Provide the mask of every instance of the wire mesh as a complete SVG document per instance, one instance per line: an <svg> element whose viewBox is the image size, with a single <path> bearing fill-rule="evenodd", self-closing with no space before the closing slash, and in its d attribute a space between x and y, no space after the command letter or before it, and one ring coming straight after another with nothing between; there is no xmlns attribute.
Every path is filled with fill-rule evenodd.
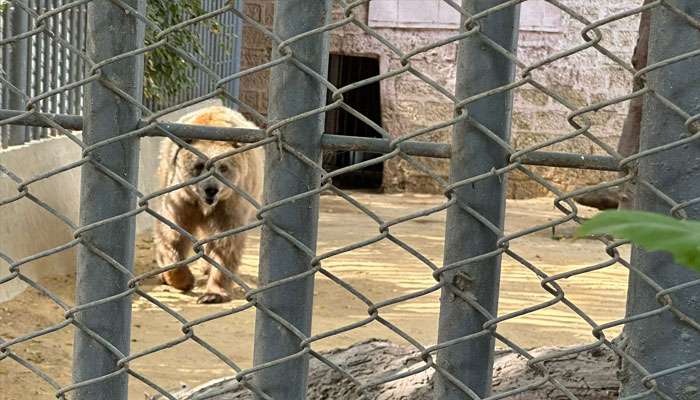
<svg viewBox="0 0 700 400"><path fill-rule="evenodd" d="M666 352L682 361L673 365L650 365L640 362L630 350L605 334L611 329L669 315L687 329L676 341L697 342L700 324L697 318L697 278L664 286L620 253L625 242L600 237L609 260L551 275L510 245L518 239L562 226L568 221L583 222L573 197L633 181L666 204L673 216L687 218L700 197L659 190L659 183L640 175L631 165L672 150L696 145L698 110L665 95L662 87L653 87L646 75L694 60L700 51L695 49L652 62L640 72L606 46L605 25L650 11L667 13L675 24L697 34L700 27L697 11L670 1L658 0L592 20L565 1L547 0L565 16L581 23L581 44L527 63L482 33L482 24L505 9L516 7L524 0L493 2L493 6L474 12L450 0L442 2L462 16L461 32L451 32L442 40L406 50L386 39L381 29L371 28L366 20L368 1L334 1L334 20L285 40L262 23L266 16L250 16L233 2L163 30L134 8L119 0L110 3L158 33L154 44L98 62L46 21L82 10L90 1L82 0L35 9L23 1L12 0L12 6L26 14L31 25L28 32L0 38L3 51L24 39L43 44L44 50L87 66L85 76L69 76L52 90L26 91L13 84L6 75L0 75L4 98L9 91L23 98L27 112L3 110L0 125L33 125L54 129L80 149L82 158L53 170L26 177L0 165L3 176L16 184L17 193L0 200L0 207L10 207L14 202L29 201L54 216L73 233L73 241L18 260L0 251L10 275L0 278L0 286L19 279L50 299L64 314L63 320L13 338L0 337L0 364L17 363L55 389L55 398L67 398L80 389L126 375L168 398L176 398L155 378L142 373L133 365L175 347L198 346L233 371L236 383L226 390L246 389L257 398L271 398L254 379L259 371L286 365L291 361L315 358L354 384L356 398L367 398L368 389L429 370L458 388L463 398L505 399L547 384L559 390L566 399L578 398L549 369L547 361L605 346L622 358L642 391L623 392L624 398L680 398L678 393L667 393L659 382L678 375L697 376L697 354L673 354L674 343L667 343ZM204 94L156 112L103 76L103 68L124 59L140 57L159 47L168 48L210 80ZM400 76L411 76L454 105L455 117L395 135L343 102L343 94L374 82L382 82ZM516 149L486 125L470 118L466 111L473 103L523 87L538 91L568 110L569 132ZM203 175L147 194L102 164L95 152L109 145L147 136L159 136L198 156L204 164ZM222 15L241 17L249 29L270 42L276 56L231 75L222 76L165 39L174 31L195 28L203 21ZM385 219L371 205L356 200L363 197L335 186L332 178L376 164L399 160L406 163L442 189L445 199L432 207ZM212 177L242 196L257 209L256 220L215 236L200 238L165 217L158 204L169 193ZM85 238L88 232L133 219L139 214L166 225L187 239L194 256L137 274ZM126 212L83 226L50 205L50 201L32 195L32 184L88 165L138 198L136 205ZM349 295L366 305L367 315L345 325L308 334L260 302L261 297L300 280L327 278ZM560 217L508 233L458 196L458 187L477 187L486 180L504 180L517 170L552 194ZM337 88L323 74L301 61L290 47L307 39L327 35L342 29L353 29L400 60L372 78ZM436 353L483 337L492 338L528 359L527 366L539 373L539 378L503 393L481 395L436 361ZM382 325L419 351L422 362L403 372L381 378L353 375L313 348L324 340L370 325ZM465 98L458 97L451 86L423 73L413 60L416 56L466 40L478 40L517 70L514 81ZM147 279L193 262L205 262L228 277L243 291L245 301L212 314L191 319L142 288ZM254 287L226 268L205 246L213 241L261 227L309 260L304 272ZM595 111L641 96L652 99L686 125L679 137L625 158L596 134ZM128 282L115 295L80 305L57 295L22 270L33 261L78 247L107 263ZM172 316L181 332L176 338L129 354L121 351L75 317L80 313L130 296ZM263 147L274 147L280 159L290 159L319 175L321 182L294 195L262 204L225 178L215 167L218 160ZM318 196L329 193L340 198L377 229L370 237L320 252L299 239L299 233L281 227L271 215L282 213L286 207L307 201L318 208ZM444 266L436 263L396 232L404 225L442 212L457 206L496 237L489 250ZM607 269L619 263L651 290L658 308L599 323L565 293L565 280ZM377 297L356 288L331 261L343 255L357 254L380 242L404 250L435 282L398 296ZM624 70L642 89L580 105L539 79L537 70L583 51L593 51ZM538 279L549 300L496 315L472 296L467 275L447 280L446 273L477 261L506 257ZM330 101L281 120L269 119L266 111L231 93L229 83L268 71L274 80L276 68L282 65L300 70L317 86L328 91ZM333 149L373 149L382 156L332 171L323 170L320 159L311 158L285 136L286 127L304 119L319 118L332 109L342 109L372 128L382 139L323 138L318 145ZM26 342L51 337L52 332L76 329L114 357L113 372L90 380L67 382L14 349ZM72 129L82 128L83 119L44 113L46 105L69 101L69 93L81 93L87 84L98 83L142 112L143 119L133 130L88 146ZM207 323L238 315L253 308L274 324L280 333L299 345L292 353L248 367L241 366L232 355L206 339ZM394 322L388 309L442 291L484 319L481 331L432 345L423 343ZM500 332L498 326L558 304L590 326L592 343L535 356L527 348ZM508 155L508 159L484 173L451 183L433 169L429 157L450 155L449 145L431 142L431 134L466 121L491 145ZM557 155L542 153L542 149L574 140L585 140L605 157L589 157L587 163L574 163L580 156L561 156L560 165L578 168L619 169L620 177L565 193L529 165L540 156L546 165L553 165ZM258 131L230 128L194 128L164 122L164 115L219 97L232 102L264 128ZM189 143L189 139L225 140L246 143L229 152L211 158ZM46 77L59 60L34 65L34 75ZM684 395L692 399L700 387L688 384ZM90 366L90 361L75 357L73 367ZM275 346L258 336L256 346ZM489 360L477 359L476 363L490 369ZM286 102L310 93L293 93ZM196 398L212 398L221 393L210 393Z"/></svg>

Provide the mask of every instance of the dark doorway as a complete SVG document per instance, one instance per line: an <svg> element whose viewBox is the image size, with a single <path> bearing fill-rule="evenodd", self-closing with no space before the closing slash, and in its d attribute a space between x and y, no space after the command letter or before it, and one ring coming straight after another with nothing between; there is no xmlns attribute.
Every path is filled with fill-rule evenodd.
<svg viewBox="0 0 700 400"><path fill-rule="evenodd" d="M378 59L363 57L336 55L330 55L328 79L334 86L339 88L371 77L379 75L379 63ZM351 107L375 123L381 126L380 86L378 82L374 82L343 94L344 102ZM379 134L368 125L348 112L342 109L335 109L326 113L325 128L325 134L380 138ZM332 179L335 186L342 188L352 188L375 189L380 188L382 183L383 163L379 163L374 165L343 174ZM355 151L325 151L324 156L323 166L326 171L332 171L378 157L379 154ZM328 97L328 103L332 102L331 96L329 92Z"/></svg>

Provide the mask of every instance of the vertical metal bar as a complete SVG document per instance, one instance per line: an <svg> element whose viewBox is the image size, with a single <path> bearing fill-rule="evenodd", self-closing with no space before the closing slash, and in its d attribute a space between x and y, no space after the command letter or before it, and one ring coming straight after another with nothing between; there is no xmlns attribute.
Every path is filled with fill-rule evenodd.
<svg viewBox="0 0 700 400"><path fill-rule="evenodd" d="M38 96L41 92L40 82L41 80L41 36L39 35L33 37L34 46L33 47L33 58L31 66L33 74L32 85L32 96ZM33 135L34 139L40 139L45 129L40 127L33 127ZM39 15L42 11L40 9L40 0L31 0L31 6Z"/></svg>
<svg viewBox="0 0 700 400"><path fill-rule="evenodd" d="M57 64L56 89L64 85L66 81L65 74L68 68L65 47L57 40L53 40L57 47ZM65 11L55 15L55 21L56 25L55 30L56 38L66 39L66 31L65 20L66 11ZM64 114L66 113L65 104L67 97L65 92L59 95L54 96L57 100L57 113ZM60 0L57 4L61 4Z"/></svg>
<svg viewBox="0 0 700 400"><path fill-rule="evenodd" d="M210 31L204 24L199 26L200 31L201 45L203 53L199 58L200 62L212 70L218 72L216 69L216 63L218 56L216 45L217 42L214 38L218 36ZM213 2L204 0L202 3L206 10L212 10L214 5ZM207 75L206 79L208 83L205 87L207 88L207 92L211 91L213 86L209 77ZM215 17L213 22L219 22L219 16Z"/></svg>
<svg viewBox="0 0 700 400"><path fill-rule="evenodd" d="M202 24L200 27L201 31L200 38L202 38L201 46L202 46L203 53L199 58L200 62L208 67L218 74L215 64L218 56L214 34L211 33L207 27ZM203 85L198 85L192 88L196 92L191 95L195 97L201 94L211 92L214 88L215 84L209 76L200 69L196 67L195 72L195 82L199 82L200 78ZM203 4L206 10L212 10L214 5L211 1L204 1ZM218 17L214 20L218 22Z"/></svg>
<svg viewBox="0 0 700 400"><path fill-rule="evenodd" d="M70 59L69 54L65 45L59 43L60 51L60 81L59 85L64 86L69 82L68 77L69 70L71 66L69 63ZM62 12L58 15L61 32L60 34L61 38L64 42L68 42L68 27L70 23L70 10ZM60 113L64 114L68 114L68 107L70 100L70 91L68 92L64 92L58 96L60 100Z"/></svg>
<svg viewBox="0 0 700 400"><path fill-rule="evenodd" d="M10 67L9 58L10 48L11 46L6 45L4 46L0 46L2 49L2 74L4 79L9 79L9 74L8 74ZM2 17L2 25L1 23L3 37L8 37L11 35L10 20L10 13L6 11L0 17ZM4 109L9 109L9 87L6 85L2 85L2 90L0 93L0 106ZM3 148L8 146L9 138L9 125L2 125L0 128L0 144Z"/></svg>
<svg viewBox="0 0 700 400"><path fill-rule="evenodd" d="M76 17L76 47L82 51L85 49L85 30L86 6L81 4L78 8L78 14ZM76 113L81 114L83 105L82 100L84 93L84 87L80 86L77 90L76 107ZM76 66L76 79L80 80L85 77L84 72L85 64L82 58L78 58Z"/></svg>
<svg viewBox="0 0 700 400"><path fill-rule="evenodd" d="M697 361L700 354L700 333L671 312L667 312L626 324L624 330L626 352L651 373ZM696 141L639 159L638 176L679 203L700 197L700 175L697 158L700 153L700 143ZM655 7L652 12L649 43L648 66L696 50L700 47L700 32L683 18L662 7ZM691 115L700 114L700 104L697 100L697 94L700 89L700 74L697 67L697 58L690 58L647 73L647 85ZM664 296L657 296L658 291L645 282L638 274L630 272L626 316L631 317L659 308L670 300L674 307L696 322L700 322L700 287L696 285ZM651 96L645 96L643 110L640 144L640 150L644 151L682 139L690 134L683 117ZM700 279L700 274L687 268L675 265L667 253L648 253L634 246L631 259L632 266L646 275L663 288L671 288L680 284ZM692 399L700 397L700 376L697 366L655 379L658 389L673 399ZM637 184L635 209L668 214L670 209L667 203L645 185ZM645 377L634 367L623 363L622 396L627 397L648 390L641 380ZM679 0L673 4L696 19L700 19L700 11L695 0ZM690 220L700 220L700 206L696 204L683 209ZM658 395L648 395L647 399L660 399Z"/></svg>
<svg viewBox="0 0 700 400"><path fill-rule="evenodd" d="M80 17L80 6L76 6L71 9L70 14L70 43L77 48L81 48L77 39L78 35L78 20ZM78 73L78 57L72 50L70 54L69 79L71 82L75 82L79 80ZM79 90L77 89L70 90L69 99L70 104L69 109L69 113L74 115L79 113L78 104Z"/></svg>
<svg viewBox="0 0 700 400"><path fill-rule="evenodd" d="M41 82L42 48L41 34L34 36L34 55L33 66L32 66L34 75L33 82L33 87L35 96L41 94ZM35 138L39 139L46 136L45 133L49 129L38 127L36 127ZM34 9L39 15L43 12L41 9L41 0L33 0ZM38 104L34 106L38 109L40 109L40 105Z"/></svg>
<svg viewBox="0 0 700 400"><path fill-rule="evenodd" d="M11 36L9 5L6 5L6 10L0 16L0 30L3 38ZM1 74L5 79L9 79L8 70L9 72L9 52L10 46L4 45L5 46L0 46L2 57L0 64L2 68ZM2 84L2 97L0 97L0 104L4 110L8 108L7 101L9 95L7 86Z"/></svg>
<svg viewBox="0 0 700 400"><path fill-rule="evenodd" d="M212 55L211 64L210 68L216 72L221 78L222 72L221 62L223 58L223 50L220 39L225 32L225 31L215 35L214 35L207 31L207 41L208 41L206 49L208 48ZM216 19L218 23L222 22L221 16L217 16ZM213 2L209 2L209 4L214 10L214 6ZM213 82L211 86L215 87L216 82Z"/></svg>
<svg viewBox="0 0 700 400"><path fill-rule="evenodd" d="M55 89L59 87L59 53L58 42L55 40L51 40L52 53L51 74L51 90ZM59 35L59 27L58 15L54 15L50 18L51 22L51 30L57 38ZM55 113L59 113L58 104L59 96L54 95L49 98L51 106L50 108L50 112ZM58 0L52 0L53 10L59 7Z"/></svg>
<svg viewBox="0 0 700 400"><path fill-rule="evenodd" d="M272 121L279 121L326 105L326 90L321 83L288 62L271 69L269 116ZM318 172L288 152L282 151L274 144L266 147L264 204L270 204L319 187L321 178ZM261 232L259 279L260 287L304 272L311 268L311 257L274 231L266 223ZM258 293L258 303L283 318L305 335L310 335L312 311L314 278L310 276ZM330 0L277 0L275 4L274 31L278 38L285 40L329 23L331 14ZM254 373L253 383L272 398L289 400L306 399L308 364L308 356L303 356ZM301 198L265 213L266 220L292 235L311 250L316 248L319 195ZM300 340L259 308L256 315L255 333L254 366L282 358L301 351ZM279 128L283 141L317 162L321 162L320 142L324 123L324 114L317 114ZM329 35L326 31L294 42L288 46L297 60L323 76L327 74ZM276 47L273 51L273 60L282 57Z"/></svg>
<svg viewBox="0 0 700 400"><path fill-rule="evenodd" d="M143 46L145 34L144 24L109 0L95 0L87 5L87 55L97 63ZM96 81L86 87L83 139L86 145L91 145L134 130L141 116L140 109ZM82 167L80 224L84 226L128 212L135 207L135 194L94 167L90 162ZM76 306L87 304L128 291L128 277L82 244L78 248ZM76 314L75 318L124 354L129 354L131 311L131 296L126 296L85 310ZM135 221L133 217L116 221L101 227L85 231L81 236L82 243L90 243L129 270L133 270ZM73 382L77 383L107 375L117 370L117 360L114 354L80 329L75 328ZM136 187L137 183L139 139L132 137L97 149L89 154L94 162L98 162ZM142 92L143 57L139 55L108 64L100 69L103 79L107 79L134 98L140 99ZM127 374L123 373L78 389L72 398L78 400L98 399L122 400L127 398ZM145 15L146 0L125 0L126 4Z"/></svg>
<svg viewBox="0 0 700 400"><path fill-rule="evenodd" d="M51 56L51 39L48 33L43 33L43 50L44 48L43 67L42 92L46 92L50 90L50 82L51 76L50 72ZM46 113L50 112L49 99L45 97L41 102L42 111ZM50 0L42 0L44 12L51 10ZM50 28L49 20L48 18L43 21L46 26Z"/></svg>
<svg viewBox="0 0 700 400"><path fill-rule="evenodd" d="M27 88L26 92L29 97L34 97L38 94L35 88L34 80L35 50L37 44L37 40L36 36L28 37L28 47L26 64L27 72ZM41 128L35 127L26 127L26 133L27 141L33 140L38 138L37 134ZM27 0L27 4L30 9L35 10L36 8L36 0ZM29 21L28 23L28 29L29 27Z"/></svg>
<svg viewBox="0 0 700 400"><path fill-rule="evenodd" d="M45 33L42 34L43 40L42 52L43 54L43 61L40 68L43 69L41 82L42 92L50 90L50 73L49 75L50 67L50 36ZM47 113L49 110L49 99L43 99L39 104L42 111ZM49 0L39 0L40 4L42 4L43 12L46 12L50 10ZM48 129L43 129L42 136L47 136ZM48 18L43 23L48 25Z"/></svg>
<svg viewBox="0 0 700 400"><path fill-rule="evenodd" d="M9 56L10 62L9 81L22 92L26 94L27 90L27 68L28 38L15 41L10 44L10 52ZM14 3L12 2L10 27L11 31L10 36L22 34L28 30L28 14ZM26 140L26 127L19 125L10 125L8 145L16 145L23 144ZM25 110L25 102L22 95L9 91L9 109ZM15 1L26 5L26 0L15 0Z"/></svg>
<svg viewBox="0 0 700 400"><path fill-rule="evenodd" d="M243 21L239 17L234 15L232 19L233 21L233 27L235 36L233 39L233 45L232 52L233 62L232 69L229 74L230 75L237 74L240 70L242 43L242 33ZM235 100L239 98L240 79L236 79L231 83L232 87L231 93ZM242 12L243 8L243 0L237 0L235 6L237 10ZM229 101L231 107L238 108L237 104Z"/></svg>
<svg viewBox="0 0 700 400"><path fill-rule="evenodd" d="M24 66L25 72L25 93L28 97L32 98L32 78L31 80L32 71L31 66L33 42L33 37L25 38L26 42L27 50L25 54ZM35 127L25 127L25 143L30 141L33 139L32 134ZM31 9L32 5L30 0L25 0L25 4ZM26 29L29 30L29 21L27 21Z"/></svg>
<svg viewBox="0 0 700 400"><path fill-rule="evenodd" d="M75 32L75 8L71 8L64 13L64 25L67 32L67 42L73 44ZM66 64L66 82L74 82L73 74L75 69L74 65L75 57L72 51L68 51L68 59L64 61ZM69 90L66 94L66 101L67 105L66 114L75 114L74 107L73 107L75 90Z"/></svg>
<svg viewBox="0 0 700 400"><path fill-rule="evenodd" d="M458 42L456 97L463 99L511 83L514 78L514 64L494 50L475 34ZM452 152L449 182L454 183L505 166L508 153L466 120L455 125L452 134ZM495 343L492 336L486 335L441 349L437 354L437 364L472 390L480 397L487 397L491 391L492 369ZM445 266L473 257L496 250L498 236L456 204L448 209L447 216L444 257ZM496 315L501 260L499 255L445 272L441 278L456 290L464 290L492 315ZM445 288L441 292L438 344L482 331L486 317ZM473 209L499 228L503 227L506 185L505 176L488 178L456 189L455 193L462 202ZM484 125L507 142L510 134L513 93L509 91L485 98L467 106L469 116ZM514 6L479 20L480 32L512 53L516 52L519 16L519 6ZM436 372L435 398L441 400L466 399L467 394L441 374ZM469 13L473 14L501 4L503 0L463 0L462 5ZM457 274L463 274L471 282L468 289L461 285ZM462 32L466 21L462 18Z"/></svg>
<svg viewBox="0 0 700 400"><path fill-rule="evenodd" d="M198 60L204 65L217 72L215 65L217 54L216 49L211 45L215 42L212 37L213 35L202 23L199 27L200 31L199 37L201 38L201 47L203 52L204 53L198 56ZM194 93L191 94L192 98L204 93L208 93L213 90L215 82L212 82L212 79L199 68L193 68L194 81L197 82L191 89ZM204 7L210 7L212 6L211 2L204 2Z"/></svg>

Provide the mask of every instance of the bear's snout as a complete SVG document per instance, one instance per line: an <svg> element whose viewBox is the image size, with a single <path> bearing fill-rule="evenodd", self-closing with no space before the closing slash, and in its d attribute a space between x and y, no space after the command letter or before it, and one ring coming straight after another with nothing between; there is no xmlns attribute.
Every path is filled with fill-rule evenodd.
<svg viewBox="0 0 700 400"><path fill-rule="evenodd" d="M203 196L204 200L207 204L212 205L216 200L216 196L219 192L219 188L216 186L211 184L204 187L204 193L205 195Z"/></svg>

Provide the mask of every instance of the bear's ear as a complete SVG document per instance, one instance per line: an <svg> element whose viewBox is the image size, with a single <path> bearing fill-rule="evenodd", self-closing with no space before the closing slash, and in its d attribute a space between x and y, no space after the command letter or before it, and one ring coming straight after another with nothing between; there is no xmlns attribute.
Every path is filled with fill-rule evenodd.
<svg viewBox="0 0 700 400"><path fill-rule="evenodd" d="M173 154L170 161L171 163L171 165L176 165L176 162L178 154L183 148L183 147L178 145Z"/></svg>
<svg viewBox="0 0 700 400"><path fill-rule="evenodd" d="M177 146L172 154L171 161L170 159L171 165L175 165L178 154L183 148L183 146L176 142L174 143L178 145ZM190 144L194 142L194 139L185 138L181 138L181 140L187 144Z"/></svg>

